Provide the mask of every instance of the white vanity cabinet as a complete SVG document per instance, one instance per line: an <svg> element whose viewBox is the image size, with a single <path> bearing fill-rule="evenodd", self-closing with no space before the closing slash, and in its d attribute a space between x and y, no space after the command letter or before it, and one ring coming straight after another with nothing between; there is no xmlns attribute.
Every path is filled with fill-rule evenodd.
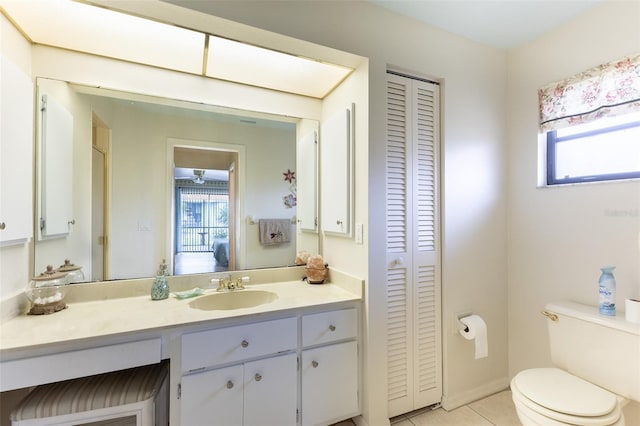
<svg viewBox="0 0 640 426"><path fill-rule="evenodd" d="M186 426L210 425L283 426L296 424L297 405L296 401L297 389L297 358L295 353L287 354L189 375L183 377L181 387L181 425Z"/></svg>
<svg viewBox="0 0 640 426"><path fill-rule="evenodd" d="M352 308L306 315L302 316L302 339L303 347L301 359L301 399L302 425L325 425L357 415L359 411L359 394L358 343L357 345L358 327L357 309Z"/></svg>
<svg viewBox="0 0 640 426"><path fill-rule="evenodd" d="M213 425L278 426L295 425L297 421L297 317L286 318L185 334L182 338L182 375L180 389L181 426Z"/></svg>
<svg viewBox="0 0 640 426"><path fill-rule="evenodd" d="M180 412L178 419L181 426L217 425L242 426L272 426L327 425L359 415L359 386L360 380L358 347L359 325L357 306L323 311L300 311L295 316L181 334L181 372L178 401Z"/></svg>

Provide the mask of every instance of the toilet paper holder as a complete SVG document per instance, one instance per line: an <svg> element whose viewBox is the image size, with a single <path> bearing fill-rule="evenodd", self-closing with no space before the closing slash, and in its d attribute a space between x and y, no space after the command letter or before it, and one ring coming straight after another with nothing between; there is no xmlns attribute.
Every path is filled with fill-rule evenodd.
<svg viewBox="0 0 640 426"><path fill-rule="evenodd" d="M469 327L460 320L473 314L470 312L466 312L464 313L460 313L456 315L457 323L457 328L456 332L460 331L469 332Z"/></svg>

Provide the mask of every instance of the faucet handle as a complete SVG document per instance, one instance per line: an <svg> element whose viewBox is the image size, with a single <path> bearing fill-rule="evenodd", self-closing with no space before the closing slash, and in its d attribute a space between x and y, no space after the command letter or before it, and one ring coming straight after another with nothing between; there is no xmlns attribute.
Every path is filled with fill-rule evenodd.
<svg viewBox="0 0 640 426"><path fill-rule="evenodd" d="M227 286L226 285L224 279L213 278L211 281L212 287L214 286L218 287L215 290L219 292L225 290Z"/></svg>
<svg viewBox="0 0 640 426"><path fill-rule="evenodd" d="M250 281L250 277L246 276L237 279L236 284L236 288L240 289L244 289L245 288L245 284L248 284Z"/></svg>

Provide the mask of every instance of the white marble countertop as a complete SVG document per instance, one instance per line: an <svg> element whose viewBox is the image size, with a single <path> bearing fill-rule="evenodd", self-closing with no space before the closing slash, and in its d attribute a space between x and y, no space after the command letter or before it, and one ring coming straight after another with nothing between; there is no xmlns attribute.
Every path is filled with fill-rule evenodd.
<svg viewBox="0 0 640 426"><path fill-rule="evenodd" d="M251 284L244 290L235 291L267 290L276 293L278 297L275 301L254 307L229 310L201 310L190 307L189 303L197 298L192 298L179 300L172 295L167 299L159 301L152 301L150 295L68 303L68 308L50 315L32 315L22 314L2 323L0 327L0 355L3 359L14 358L10 354L44 348L51 345L67 344L86 340L153 331L159 332L172 328L205 323L217 320L244 319L250 317L296 309L361 300L362 293L357 282L346 285L332 284L313 285L298 281L288 281L275 283ZM216 294L216 290L207 290L201 297L211 294Z"/></svg>

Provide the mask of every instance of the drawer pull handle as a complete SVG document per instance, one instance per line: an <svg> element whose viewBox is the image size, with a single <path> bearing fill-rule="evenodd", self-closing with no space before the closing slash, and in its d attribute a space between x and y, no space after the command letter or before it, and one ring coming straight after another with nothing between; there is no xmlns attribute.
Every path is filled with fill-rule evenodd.
<svg viewBox="0 0 640 426"><path fill-rule="evenodd" d="M312 364L311 362L313 368L317 368L319 365L319 363L318 362L314 360L313 362L312 360Z"/></svg>
<svg viewBox="0 0 640 426"><path fill-rule="evenodd" d="M332 325L330 325L329 328L329 330L333 332L334 331L336 330L336 326Z"/></svg>
<svg viewBox="0 0 640 426"><path fill-rule="evenodd" d="M249 346L249 342L247 340L243 340L241 343L241 345L243 348L247 348Z"/></svg>
<svg viewBox="0 0 640 426"><path fill-rule="evenodd" d="M227 389L232 389L234 386L234 384L230 379L226 384Z"/></svg>
<svg viewBox="0 0 640 426"><path fill-rule="evenodd" d="M260 381L262 380L262 376L260 374L256 373L254 377L256 381Z"/></svg>

